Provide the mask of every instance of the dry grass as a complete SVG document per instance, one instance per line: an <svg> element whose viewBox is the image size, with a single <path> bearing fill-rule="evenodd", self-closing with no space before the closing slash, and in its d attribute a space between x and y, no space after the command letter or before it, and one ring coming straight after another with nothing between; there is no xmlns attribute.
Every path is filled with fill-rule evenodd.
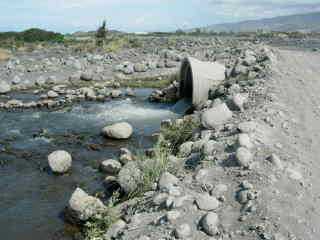
<svg viewBox="0 0 320 240"><path fill-rule="evenodd" d="M0 61L5 61L9 60L12 55L11 55L10 51L9 51L5 49L1 49L0 47Z"/></svg>

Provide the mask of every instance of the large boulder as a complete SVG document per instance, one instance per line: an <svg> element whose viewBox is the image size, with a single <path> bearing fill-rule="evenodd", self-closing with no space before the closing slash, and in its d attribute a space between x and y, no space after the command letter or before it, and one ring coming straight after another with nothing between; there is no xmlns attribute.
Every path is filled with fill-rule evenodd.
<svg viewBox="0 0 320 240"><path fill-rule="evenodd" d="M138 187L141 182L142 178L142 173L141 171L135 162L128 162L120 171L118 175L118 181L123 191L128 194L134 192Z"/></svg>
<svg viewBox="0 0 320 240"><path fill-rule="evenodd" d="M72 163L72 159L71 155L67 152L66 151L58 150L59 151L52 152L48 157L48 162L50 167L53 172L58 173L64 173L68 171L71 167Z"/></svg>
<svg viewBox="0 0 320 240"><path fill-rule="evenodd" d="M0 94L5 94L11 91L11 85L8 83L4 81L0 81Z"/></svg>
<svg viewBox="0 0 320 240"><path fill-rule="evenodd" d="M133 132L133 128L132 127L129 123L123 122L121 123L117 123L106 127L102 129L102 134L107 137L115 139L126 139L130 138Z"/></svg>
<svg viewBox="0 0 320 240"><path fill-rule="evenodd" d="M69 201L68 208L68 213L72 219L76 220L77 221L86 221L90 218L102 212L106 209L106 206L97 198L93 197L89 195L84 191L80 188L77 188L72 195Z"/></svg>
<svg viewBox="0 0 320 240"><path fill-rule="evenodd" d="M223 124L225 124L228 120L232 118L232 113L229 109L225 103L221 103L216 105L202 113L201 118L201 122L204 127L208 129L214 129L219 127Z"/></svg>

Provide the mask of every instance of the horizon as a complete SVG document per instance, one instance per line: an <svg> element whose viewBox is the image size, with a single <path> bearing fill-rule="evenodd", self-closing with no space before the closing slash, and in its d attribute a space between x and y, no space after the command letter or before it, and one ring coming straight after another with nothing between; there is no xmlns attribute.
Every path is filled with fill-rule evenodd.
<svg viewBox="0 0 320 240"><path fill-rule="evenodd" d="M11 31L21 31L31 28L40 28L63 33L72 33L80 31L91 31L96 29L105 18L109 29L127 32L153 32L158 31L167 32L174 31L178 29L189 29L224 23L231 23L250 20L256 20L297 14L301 14L320 11L320 0L261 0L258 2L255 0L190 0L186 1L180 0L108 0L107 2L103 0L57 0L53 1L45 0L24 0L21 4L21 0L3 0L0 4L1 13L0 16L1 23L0 28L0 32Z"/></svg>

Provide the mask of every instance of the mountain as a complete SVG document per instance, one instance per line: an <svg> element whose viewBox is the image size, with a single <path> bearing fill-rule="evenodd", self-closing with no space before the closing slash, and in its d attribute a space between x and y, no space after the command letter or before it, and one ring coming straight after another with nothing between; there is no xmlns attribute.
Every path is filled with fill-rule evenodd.
<svg viewBox="0 0 320 240"><path fill-rule="evenodd" d="M290 32L299 31L308 32L312 31L316 32L320 32L320 12L313 12L311 13L282 16L271 18L257 20L241 21L243 22L217 24L202 28L200 29L203 31L212 31L221 32L225 31L242 32L250 32L260 30L260 29L268 31L279 31Z"/></svg>

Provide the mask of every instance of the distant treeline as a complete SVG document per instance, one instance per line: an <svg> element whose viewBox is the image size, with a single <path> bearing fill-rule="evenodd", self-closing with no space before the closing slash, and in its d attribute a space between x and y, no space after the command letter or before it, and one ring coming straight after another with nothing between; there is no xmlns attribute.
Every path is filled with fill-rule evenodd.
<svg viewBox="0 0 320 240"><path fill-rule="evenodd" d="M12 41L32 42L63 42L64 38L64 35L59 33L44 30L36 28L32 28L21 32L0 32L0 41L7 41L14 40Z"/></svg>

